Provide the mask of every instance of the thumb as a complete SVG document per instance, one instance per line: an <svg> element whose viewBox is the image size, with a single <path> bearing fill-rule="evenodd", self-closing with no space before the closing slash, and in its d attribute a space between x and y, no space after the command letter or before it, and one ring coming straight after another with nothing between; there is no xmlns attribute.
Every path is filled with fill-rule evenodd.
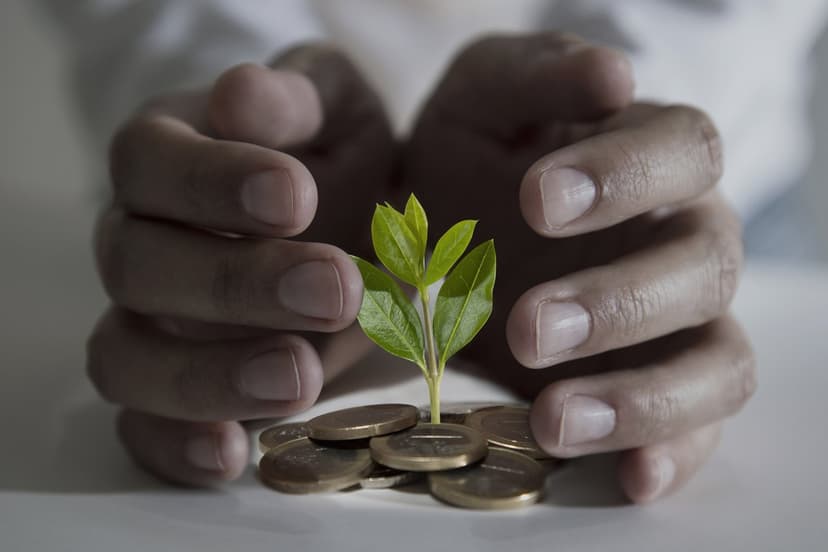
<svg viewBox="0 0 828 552"><path fill-rule="evenodd" d="M320 44L308 44L293 48L280 55L269 65L244 64L231 68L220 76L211 91L208 106L209 124L220 138L253 143L276 150L300 145L311 147L328 148L369 121L385 119L380 100L346 56L334 48Z"/></svg>
<svg viewBox="0 0 828 552"><path fill-rule="evenodd" d="M572 35L555 32L544 32L531 35L501 35L484 38L466 47L453 61L428 104L426 109L485 133L508 138L528 125L540 124L553 121L576 122L595 120L629 105L632 101L634 84L631 65L622 53L613 49L591 45Z"/></svg>

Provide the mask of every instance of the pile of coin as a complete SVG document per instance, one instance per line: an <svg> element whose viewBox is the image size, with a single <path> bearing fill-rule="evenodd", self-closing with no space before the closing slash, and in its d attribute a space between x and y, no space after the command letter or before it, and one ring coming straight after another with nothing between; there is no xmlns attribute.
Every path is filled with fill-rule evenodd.
<svg viewBox="0 0 828 552"><path fill-rule="evenodd" d="M264 454L259 464L259 475L262 482L281 492L299 494L339 491L360 486L367 489L396 487L427 480L429 492L439 500L455 506L478 509L499 509L516 508L537 502L541 496L546 476L554 462L540 449L531 436L527 408L518 406L490 405L466 403L452 406L441 411L441 418L451 423L429 424L429 412L404 404L383 404L355 407L324 414L304 423L290 423L272 427L259 434L259 447Z"/></svg>

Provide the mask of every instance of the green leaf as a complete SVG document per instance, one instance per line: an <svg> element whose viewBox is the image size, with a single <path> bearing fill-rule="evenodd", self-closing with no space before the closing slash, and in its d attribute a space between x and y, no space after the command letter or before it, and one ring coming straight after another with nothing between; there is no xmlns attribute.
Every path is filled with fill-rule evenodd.
<svg viewBox="0 0 828 552"><path fill-rule="evenodd" d="M425 262L425 254L427 245L428 223L426 214L422 206L413 193L409 197L405 207L404 218L407 224L418 241L419 249L419 257L418 262L421 267Z"/></svg>
<svg viewBox="0 0 828 552"><path fill-rule="evenodd" d="M465 256L449 274L440 290L436 301L434 320L434 331L440 358L440 367L444 367L447 360L471 341L488 319L492 310L492 298L496 272L496 256L493 240L489 240L476 247Z"/></svg>
<svg viewBox="0 0 828 552"><path fill-rule="evenodd" d="M358 316L359 323L366 335L378 345L391 354L413 362L422 368L424 364L424 338L421 320L415 308L396 282L388 275L370 263L357 257L352 257L361 272L364 284L363 300Z"/></svg>
<svg viewBox="0 0 828 552"><path fill-rule="evenodd" d="M432 284L447 274L451 268L463 254L471 240L477 221L471 220L465 220L459 222L450 228L439 240L429 262L424 279L426 285Z"/></svg>
<svg viewBox="0 0 828 552"><path fill-rule="evenodd" d="M389 271L403 281L416 286L422 278L423 268L422 263L417 262L420 256L418 240L406 222L403 214L389 206L377 205L372 221L371 230L373 244L376 255Z"/></svg>

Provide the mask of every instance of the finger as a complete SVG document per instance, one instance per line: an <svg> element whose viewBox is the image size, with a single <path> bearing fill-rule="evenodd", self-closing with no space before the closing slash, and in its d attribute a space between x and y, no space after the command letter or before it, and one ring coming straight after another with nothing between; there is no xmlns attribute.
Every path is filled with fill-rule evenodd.
<svg viewBox="0 0 828 552"><path fill-rule="evenodd" d="M208 115L210 123L216 134L223 139L237 140L275 149L283 148L307 141L317 133L322 125L323 109L320 96L313 82L305 75L294 71L273 69L255 64L246 63L234 67L222 74L216 82L209 96Z"/></svg>
<svg viewBox="0 0 828 552"><path fill-rule="evenodd" d="M146 469L165 480L186 485L204 486L237 478L247 466L249 455L248 437L241 425L235 422L197 423L172 420L130 410L124 410L118 418L119 435L126 448L137 462Z"/></svg>
<svg viewBox="0 0 828 552"><path fill-rule="evenodd" d="M157 108L136 117L118 132L112 143L110 154L110 166L116 201L133 213L232 232L268 236L291 236L302 232L313 219L317 204L317 192L314 179L302 163L289 155L256 145L217 140L204 136L190 124Z"/></svg>
<svg viewBox="0 0 828 552"><path fill-rule="evenodd" d="M495 137L509 138L526 127L540 125L553 121L575 121L590 120L604 116L629 104L634 87L631 66L622 53L608 48L593 46L571 36L553 32L544 32L535 35L492 36L476 42L464 49L452 63L428 106L443 116Z"/></svg>
<svg viewBox="0 0 828 552"><path fill-rule="evenodd" d="M362 279L354 263L342 250L326 244L273 240L233 239L155 221L131 217L113 210L102 218L96 231L96 250L99 269L105 288L115 302L134 311L146 314L175 316L202 321L283 329L308 330L329 332L345 328L355 320L362 299Z"/></svg>
<svg viewBox="0 0 828 552"><path fill-rule="evenodd" d="M665 338L658 346L662 354L642 364L603 373L558 381L543 389L536 398L531 410L531 425L533 433L541 447L553 456L568 457L637 447L658 443L718 421L739 411L754 392L756 383L755 363L750 346L742 331L731 318L698 329L690 330Z"/></svg>
<svg viewBox="0 0 828 552"><path fill-rule="evenodd" d="M209 109L211 123L221 138L250 142L273 148L293 147L292 151L312 173L318 189L315 220L320 221L305 229L302 239L341 244L362 244L366 229L353 221L370 220L372 204L387 200L387 186L396 157L394 136L380 99L348 58L334 48L320 44L310 44L294 48L281 55L268 67L245 64L230 70L219 79L211 95ZM268 211L283 203L266 178L263 184L254 181L244 192L245 204L254 212L261 209L263 218L268 219ZM359 184L360 202L353 202L355 182ZM330 234L333 228L337 229L336 236Z"/></svg>
<svg viewBox="0 0 828 552"><path fill-rule="evenodd" d="M648 341L683 328L700 325L713 319L725 312L735 292L743 260L741 234L736 216L721 201L710 201L677 215L659 230L661 241L641 251L622 257L611 264L588 269L536 286L525 293L515 302L507 321L507 339L512 353L519 362L530 368L539 368Z"/></svg>
<svg viewBox="0 0 828 552"><path fill-rule="evenodd" d="M710 425L661 443L623 452L620 459L618 475L622 487L631 501L641 504L647 503L672 493L684 486L707 460L718 445L721 434L721 422Z"/></svg>
<svg viewBox="0 0 828 552"><path fill-rule="evenodd" d="M222 138L249 142L277 149L301 144L316 149L329 147L369 125L385 125L385 118L380 99L346 56L331 46L315 43L292 48L279 56L267 67L250 64L244 64L231 69L219 78L211 94L208 108L210 122Z"/></svg>
<svg viewBox="0 0 828 552"><path fill-rule="evenodd" d="M612 226L622 221L663 206L668 206L697 197L715 185L722 173L722 156L721 143L717 130L706 114L694 108L683 106L671 106L655 110L657 114L648 114L643 121L635 120L608 132L594 136L555 151L538 160L525 174L520 191L520 208L530 227L543 236L554 237L570 236ZM651 111L656 108L639 108L636 113Z"/></svg>
<svg viewBox="0 0 828 552"><path fill-rule="evenodd" d="M113 403L161 416L192 421L221 421L286 416L305 410L314 404L322 387L323 375L319 358L308 342L296 336L284 335L261 338L218 341L189 341L162 333L145 319L115 308L104 316L97 326L88 343L88 373L102 397Z"/></svg>

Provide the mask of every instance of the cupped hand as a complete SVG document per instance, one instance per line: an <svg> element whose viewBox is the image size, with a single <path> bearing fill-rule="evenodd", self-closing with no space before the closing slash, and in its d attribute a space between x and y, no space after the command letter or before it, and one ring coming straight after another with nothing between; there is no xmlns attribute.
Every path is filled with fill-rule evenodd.
<svg viewBox="0 0 828 552"><path fill-rule="evenodd" d="M379 100L346 58L328 47L313 45L290 50L269 67L248 64L228 69L209 90L167 96L151 101L126 123L113 140L110 159L114 201L97 224L95 244L101 278L114 304L96 326L88 346L88 373L103 397L124 407L118 426L126 447L141 464L166 479L191 485L238 477L249 459L248 440L239 420L291 415L313 405L324 381L350 365L371 347L354 323L362 298L362 278L347 253L363 253L373 202L386 199L396 146Z"/></svg>
<svg viewBox="0 0 828 552"><path fill-rule="evenodd" d="M634 103L632 68L621 53L554 32L529 36L487 37L460 52L424 108L408 145L405 162L406 187L419 195L437 231L462 218L479 218L478 237L495 239L499 263L493 317L467 351L497 378L534 400L530 420L537 442L553 456L566 457L620 450L619 480L633 501L648 502L681 487L702 465L718 442L722 419L739 411L755 389L755 371L751 348L738 324L727 313L742 267L740 222L715 189L722 172L722 150L717 130L706 114L689 106Z"/></svg>

